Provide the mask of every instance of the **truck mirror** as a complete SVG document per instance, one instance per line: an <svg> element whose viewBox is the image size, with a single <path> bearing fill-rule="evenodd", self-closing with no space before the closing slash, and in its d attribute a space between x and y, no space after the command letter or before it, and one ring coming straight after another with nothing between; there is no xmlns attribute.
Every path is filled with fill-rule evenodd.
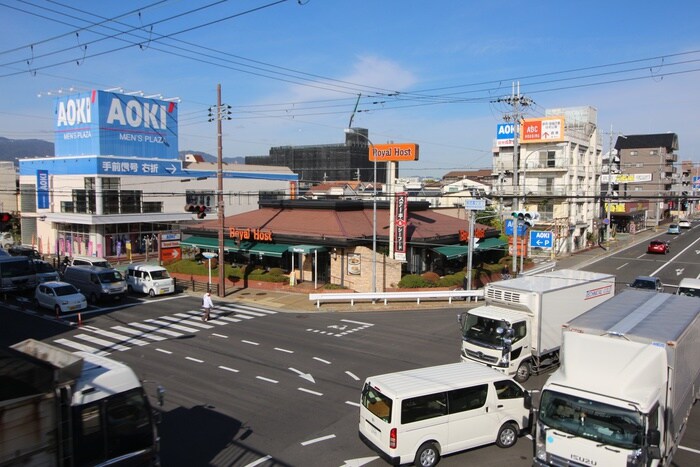
<svg viewBox="0 0 700 467"><path fill-rule="evenodd" d="M660 444L661 439L661 435L659 430L650 430L649 435L649 445L651 446L658 447ZM659 453L659 457L652 457L656 459L660 458L660 451Z"/></svg>
<svg viewBox="0 0 700 467"><path fill-rule="evenodd" d="M499 327L496 328L496 332L498 335L502 335L504 332L504 328L503 328L499 326Z"/></svg>
<svg viewBox="0 0 700 467"><path fill-rule="evenodd" d="M164 387L160 385L158 385L156 391L157 396L158 404L162 407L164 403L165 391Z"/></svg>
<svg viewBox="0 0 700 467"><path fill-rule="evenodd" d="M458 313L457 316L457 320L460 325L462 328L463 318L464 313Z"/></svg>
<svg viewBox="0 0 700 467"><path fill-rule="evenodd" d="M512 340L508 338L504 338L503 341L503 348L504 354L510 352L512 348Z"/></svg>

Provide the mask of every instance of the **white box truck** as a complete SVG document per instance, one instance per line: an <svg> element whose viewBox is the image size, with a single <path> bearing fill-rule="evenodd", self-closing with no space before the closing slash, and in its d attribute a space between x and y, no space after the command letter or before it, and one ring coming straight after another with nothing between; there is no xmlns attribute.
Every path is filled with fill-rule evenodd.
<svg viewBox="0 0 700 467"><path fill-rule="evenodd" d="M466 361L475 361L491 367L511 376L518 382L525 382L531 374L538 374L559 365L559 351L561 343L561 326L565 323L612 297L615 292L615 275L563 269L487 284L484 291L485 305L466 311L458 316L462 334L461 360Z"/></svg>
<svg viewBox="0 0 700 467"><path fill-rule="evenodd" d="M700 304L697 298L667 294L643 294L633 291L626 291L573 320L564 328L562 365L543 386L535 431L534 466L582 465L599 466L669 466L682 437L693 405L700 392Z"/></svg>

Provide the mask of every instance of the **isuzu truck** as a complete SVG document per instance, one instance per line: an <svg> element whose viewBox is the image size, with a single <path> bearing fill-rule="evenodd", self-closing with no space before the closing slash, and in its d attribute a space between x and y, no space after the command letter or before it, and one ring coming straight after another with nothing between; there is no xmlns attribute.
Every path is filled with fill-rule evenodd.
<svg viewBox="0 0 700 467"><path fill-rule="evenodd" d="M669 466L682 438L693 405L700 392L700 303L696 298L663 293L653 294L625 291L572 321L563 328L562 365L543 386L535 431L533 464L537 466L603 466L608 467Z"/></svg>
<svg viewBox="0 0 700 467"><path fill-rule="evenodd" d="M524 382L533 374L538 374L559 365L559 351L561 344L561 328L563 324L611 298L615 292L615 275L564 269L487 284L484 291L485 305L466 311L458 316L462 334L461 360L466 361L475 361L493 368L513 377L517 382Z"/></svg>

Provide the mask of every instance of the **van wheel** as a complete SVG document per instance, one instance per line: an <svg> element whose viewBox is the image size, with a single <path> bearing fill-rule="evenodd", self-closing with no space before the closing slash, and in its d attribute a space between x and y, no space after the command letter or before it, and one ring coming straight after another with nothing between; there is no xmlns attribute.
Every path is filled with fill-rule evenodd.
<svg viewBox="0 0 700 467"><path fill-rule="evenodd" d="M156 296L155 291L154 289L150 289L149 291L149 295L150 297L154 297Z"/></svg>
<svg viewBox="0 0 700 467"><path fill-rule="evenodd" d="M515 381L522 383L528 380L531 374L531 370L529 362L525 361L520 364L514 376Z"/></svg>
<svg viewBox="0 0 700 467"><path fill-rule="evenodd" d="M519 431L517 426L513 423L505 423L499 430L496 441L496 445L501 448L509 448L515 445L517 441Z"/></svg>
<svg viewBox="0 0 700 467"><path fill-rule="evenodd" d="M420 467L432 467L438 464L440 459L440 455L438 450L435 444L431 442L427 442L421 445L416 454L414 461L414 465Z"/></svg>

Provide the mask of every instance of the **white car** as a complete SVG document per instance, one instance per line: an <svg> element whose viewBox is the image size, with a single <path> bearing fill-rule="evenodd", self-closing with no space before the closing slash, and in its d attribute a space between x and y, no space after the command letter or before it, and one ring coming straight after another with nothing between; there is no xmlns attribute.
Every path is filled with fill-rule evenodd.
<svg viewBox="0 0 700 467"><path fill-rule="evenodd" d="M87 301L85 296L75 287L68 283L57 281L50 281L38 285L35 291L35 302L37 308L42 307L55 310L56 314L79 311L87 308Z"/></svg>
<svg viewBox="0 0 700 467"><path fill-rule="evenodd" d="M685 229L691 228L691 224L690 221L686 220L681 220L678 222L678 226L681 228L687 228Z"/></svg>

